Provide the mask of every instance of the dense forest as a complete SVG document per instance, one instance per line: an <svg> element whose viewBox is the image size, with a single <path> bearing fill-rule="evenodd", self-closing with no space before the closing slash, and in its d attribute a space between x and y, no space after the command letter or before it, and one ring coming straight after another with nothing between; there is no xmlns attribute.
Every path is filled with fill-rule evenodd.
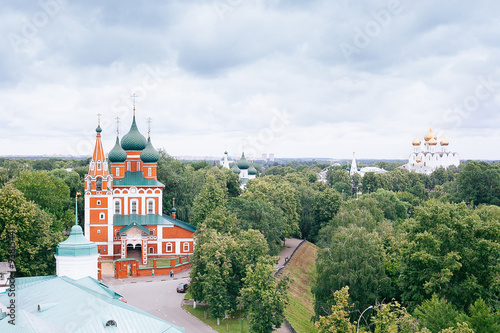
<svg viewBox="0 0 500 333"><path fill-rule="evenodd" d="M378 166L390 171L384 174L366 173L363 178L356 174L351 177L344 166L305 162L256 164L260 176L249 182L243 192L238 177L231 171L204 161L186 162L177 160L162 151L158 163L158 180L165 185L163 204L164 213L170 214L174 197L178 218L197 226L197 246L193 255L192 286L193 297L210 305L210 315L220 319L241 307L246 309L253 331L267 332L280 323L282 311L286 303L286 279L278 282L272 279L273 265L286 237L302 237L319 246L316 280L311 288L315 298L315 322L319 332L355 332L357 324L365 332L500 332L500 188L500 164L469 160L458 167L436 170L430 176L408 172L397 163L377 162ZM88 170L88 160L77 161L54 159L38 160L0 159L0 261L7 261L11 234L15 232L17 276L53 274L56 270L53 255L57 244L74 221L74 197L77 192L83 192L83 178ZM326 183L318 181L318 172L328 169ZM79 221L83 223L83 199L79 198Z"/></svg>

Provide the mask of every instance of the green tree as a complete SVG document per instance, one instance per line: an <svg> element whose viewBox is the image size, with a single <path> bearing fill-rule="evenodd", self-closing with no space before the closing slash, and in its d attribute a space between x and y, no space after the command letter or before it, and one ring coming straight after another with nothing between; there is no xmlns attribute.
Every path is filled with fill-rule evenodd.
<svg viewBox="0 0 500 333"><path fill-rule="evenodd" d="M335 232L327 247L320 250L316 261L317 279L312 288L312 292L315 296L315 318L327 314L333 302L332 296L335 291L348 285L351 292L351 299L355 306L355 310L362 311L370 305L391 295L390 280L385 273L384 260L384 250L380 238L376 232L368 232L365 228L352 225L346 228L341 227Z"/></svg>
<svg viewBox="0 0 500 333"><path fill-rule="evenodd" d="M14 261L17 269L16 276L23 276L50 275L55 273L55 262L54 255L57 244L63 240L63 236L61 232L55 232L51 231L54 221L47 213L39 209L37 205L32 202L28 202L20 191L14 188L11 184L6 184L0 191L0 261L8 261L11 246L15 248Z"/></svg>
<svg viewBox="0 0 500 333"><path fill-rule="evenodd" d="M469 316L461 320L467 322L472 329L477 333L495 333L500 332L500 312L495 313L487 306L483 299L479 298L473 305L471 305L468 311Z"/></svg>
<svg viewBox="0 0 500 333"><path fill-rule="evenodd" d="M458 193L459 199L468 202L472 202L476 205L481 204L491 204L500 205L500 165L494 165L481 161L472 161L467 163L465 167L460 172L457 177Z"/></svg>
<svg viewBox="0 0 500 333"><path fill-rule="evenodd" d="M28 171L23 173L13 181L13 185L22 192L27 200L35 202L41 208L54 216L58 224L52 224L56 231L60 231L68 228L73 222L74 213L70 196L70 189L63 180L57 177L51 176L46 171Z"/></svg>
<svg viewBox="0 0 500 333"><path fill-rule="evenodd" d="M420 324L428 329L433 333L437 333L444 329L457 327L457 322L460 316L460 312L456 310L454 306L446 301L445 299L441 298L434 294L431 299L425 301L417 307L414 313L415 317L419 320Z"/></svg>
<svg viewBox="0 0 500 333"><path fill-rule="evenodd" d="M193 212L191 220L192 224L196 225L204 221L206 217L218 207L224 206L227 200L225 192L217 182L214 176L210 175L207 175L205 183L201 189L199 194L194 198Z"/></svg>
<svg viewBox="0 0 500 333"><path fill-rule="evenodd" d="M279 328L283 320L284 309L288 299L287 295L288 283L288 279L284 278L277 281L273 275L274 269L273 264L261 256L255 265L248 265L246 276L243 280L244 285L241 291L241 295L240 299L247 313L251 328L251 332L262 333L273 332L273 330Z"/></svg>
<svg viewBox="0 0 500 333"><path fill-rule="evenodd" d="M341 289L334 292L333 296L334 302L331 308L330 314L327 316L320 316L318 321L315 324L318 329L318 333L354 333L356 330L356 326L350 322L349 317L349 310L350 306L348 301L349 295L348 291L350 287L346 286Z"/></svg>

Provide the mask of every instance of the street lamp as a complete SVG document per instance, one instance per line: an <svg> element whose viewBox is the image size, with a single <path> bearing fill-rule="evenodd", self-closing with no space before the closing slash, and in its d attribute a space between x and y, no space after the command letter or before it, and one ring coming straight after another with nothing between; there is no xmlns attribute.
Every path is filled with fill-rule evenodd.
<svg viewBox="0 0 500 333"><path fill-rule="evenodd" d="M361 314L358 320L357 326L357 330L356 333L360 332L359 331L359 323L364 313L369 309L373 308L373 306L370 306L364 310Z"/></svg>

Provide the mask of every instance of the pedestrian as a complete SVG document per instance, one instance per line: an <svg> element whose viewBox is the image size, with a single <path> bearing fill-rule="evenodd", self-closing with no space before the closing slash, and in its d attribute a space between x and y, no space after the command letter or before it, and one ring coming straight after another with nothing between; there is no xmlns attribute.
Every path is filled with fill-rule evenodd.
<svg viewBox="0 0 500 333"><path fill-rule="evenodd" d="M174 276L174 272L172 268L170 271L170 277L173 278Z"/></svg>

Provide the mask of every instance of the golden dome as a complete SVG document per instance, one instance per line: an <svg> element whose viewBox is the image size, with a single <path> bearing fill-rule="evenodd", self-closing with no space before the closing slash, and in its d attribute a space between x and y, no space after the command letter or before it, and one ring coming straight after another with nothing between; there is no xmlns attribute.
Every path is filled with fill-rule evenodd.
<svg viewBox="0 0 500 333"><path fill-rule="evenodd" d="M436 140L437 140L437 138L433 131L432 132L432 128L431 127L425 136L424 139L426 141L428 141L433 138Z"/></svg>
<svg viewBox="0 0 500 333"><path fill-rule="evenodd" d="M448 146L449 144L449 142L444 136L440 143L441 146Z"/></svg>
<svg viewBox="0 0 500 333"><path fill-rule="evenodd" d="M436 146L437 145L437 141L433 136L428 142L428 144L432 146Z"/></svg>
<svg viewBox="0 0 500 333"><path fill-rule="evenodd" d="M421 144L421 142L416 136L412 143L413 146L420 146Z"/></svg>
<svg viewBox="0 0 500 333"><path fill-rule="evenodd" d="M416 162L419 163L422 161L421 157L417 157Z"/></svg>

